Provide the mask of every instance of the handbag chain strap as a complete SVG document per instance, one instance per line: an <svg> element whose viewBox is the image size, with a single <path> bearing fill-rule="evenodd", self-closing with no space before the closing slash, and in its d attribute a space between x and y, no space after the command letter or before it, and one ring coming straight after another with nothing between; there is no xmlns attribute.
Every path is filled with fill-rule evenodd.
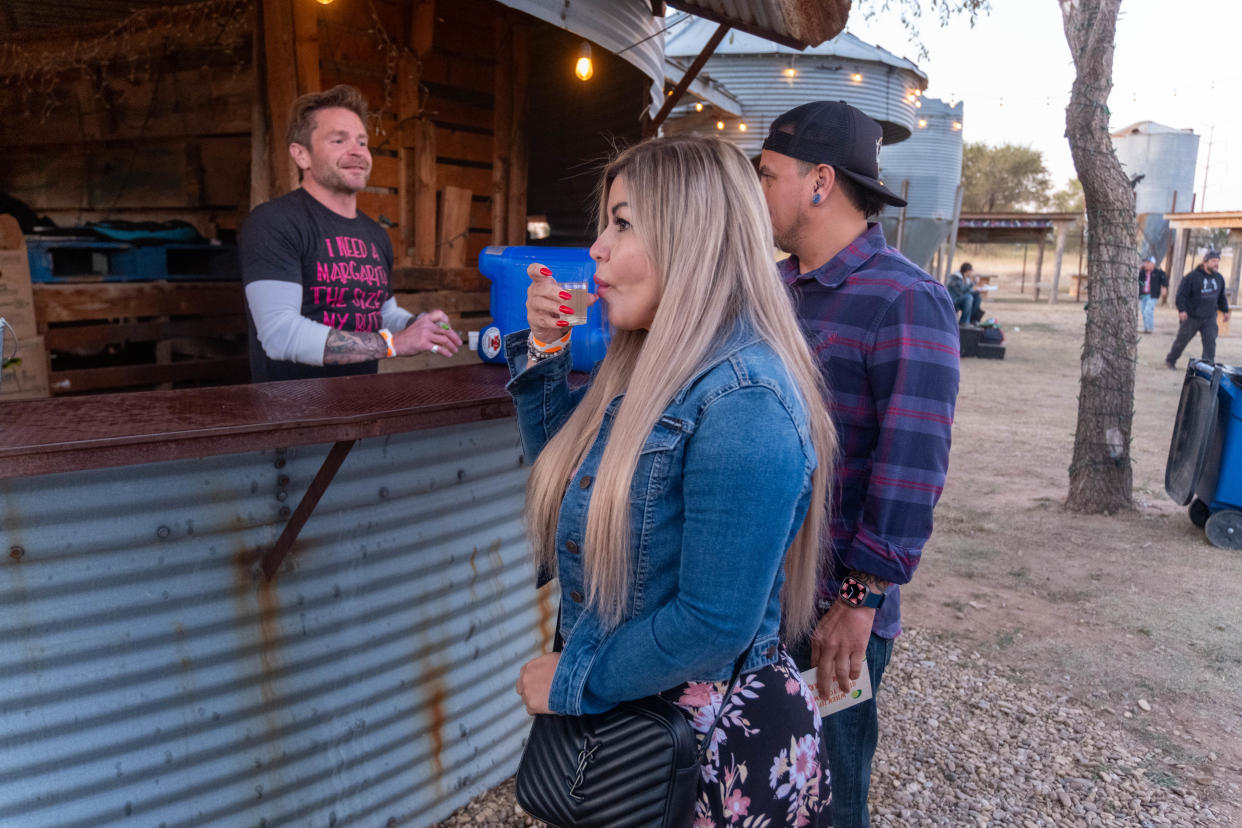
<svg viewBox="0 0 1242 828"><path fill-rule="evenodd" d="M753 647L754 640L739 656L735 663L728 687L722 697L720 707L711 726L705 734L699 748L696 764L701 764L705 757L715 731L723 717L724 710L740 676L743 666Z"/></svg>

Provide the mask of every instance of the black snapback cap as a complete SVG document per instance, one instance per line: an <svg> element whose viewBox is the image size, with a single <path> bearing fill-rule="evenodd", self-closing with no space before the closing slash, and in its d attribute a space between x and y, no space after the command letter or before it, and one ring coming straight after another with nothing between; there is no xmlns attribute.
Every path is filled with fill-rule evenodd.
<svg viewBox="0 0 1242 828"><path fill-rule="evenodd" d="M762 148L809 163L831 165L857 185L879 196L885 203L898 207L906 206L906 201L885 187L879 179L879 156L882 145L882 126L856 108L843 101L818 101L801 105L777 117L773 122Z"/></svg>

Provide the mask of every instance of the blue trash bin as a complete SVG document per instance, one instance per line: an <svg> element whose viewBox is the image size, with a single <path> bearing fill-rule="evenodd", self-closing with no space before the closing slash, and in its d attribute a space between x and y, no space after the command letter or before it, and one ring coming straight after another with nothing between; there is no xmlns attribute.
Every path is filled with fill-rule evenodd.
<svg viewBox="0 0 1242 828"><path fill-rule="evenodd" d="M528 327L525 305L530 278L527 274L528 265L537 262L550 268L560 281L587 281L592 294L596 290L593 278L595 266L587 248L528 246L488 246L479 255L478 268L490 281L490 309L494 323L480 333L478 349L479 357L486 362L504 363L502 337ZM586 323L575 328L571 341L572 367L579 371L590 371L596 363L604 358L610 339L602 303L596 302L588 310Z"/></svg>
<svg viewBox="0 0 1242 828"><path fill-rule="evenodd" d="M1165 481L1166 493L1179 504L1188 505L1191 522L1204 529L1209 541L1221 548L1242 549L1242 368L1191 359L1188 365L1175 421L1166 468Z"/></svg>

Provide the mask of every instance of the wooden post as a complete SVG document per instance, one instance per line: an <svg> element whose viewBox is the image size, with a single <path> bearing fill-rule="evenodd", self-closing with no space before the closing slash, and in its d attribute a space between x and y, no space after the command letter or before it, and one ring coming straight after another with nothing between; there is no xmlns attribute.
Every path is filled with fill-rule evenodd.
<svg viewBox="0 0 1242 828"><path fill-rule="evenodd" d="M255 8L255 35L252 39L252 63L257 90L251 105L251 168L250 205L251 209L271 198L272 180L272 167L268 135L269 127L267 120L266 95L262 88L265 76L264 67L265 51L263 38L257 34L263 30L263 14L261 5Z"/></svg>
<svg viewBox="0 0 1242 828"><path fill-rule="evenodd" d="M411 265L415 260L416 239L415 232L417 177L416 139L418 118L421 108L419 88L421 72L418 59L413 53L403 52L399 60L397 83L398 132L399 140L399 226L401 237L401 249L396 252L398 260L402 266Z"/></svg>
<svg viewBox="0 0 1242 828"><path fill-rule="evenodd" d="M320 91L321 87L319 41L319 10L323 7L318 3L293 0L292 12L294 21L297 89L298 95Z"/></svg>
<svg viewBox="0 0 1242 828"><path fill-rule="evenodd" d="M1230 229L1228 240L1233 249L1229 295L1231 304L1242 304L1239 300L1240 279L1242 281L1242 229Z"/></svg>
<svg viewBox="0 0 1242 828"><path fill-rule="evenodd" d="M907 209L904 205L900 210L897 223L895 247L901 251L904 240L904 234ZM909 180L905 179L902 183L901 194L902 201L908 200Z"/></svg>
<svg viewBox="0 0 1242 828"><path fill-rule="evenodd" d="M465 265L468 244L470 211L472 194L468 189L448 185L444 187L441 200L440 237L438 245L438 266L442 268L461 267Z"/></svg>
<svg viewBox="0 0 1242 828"><path fill-rule="evenodd" d="M270 159L272 171L270 196L275 197L290 191L298 186L297 174L289 153L286 138L289 110L298 93L297 64L295 41L294 14L290 0L262 0L263 38L265 50L264 66L267 118L270 127L268 136Z"/></svg>
<svg viewBox="0 0 1242 828"><path fill-rule="evenodd" d="M1034 286L1034 300L1039 302L1042 283L1042 267L1046 242L1046 232L1039 239L1035 269Z"/></svg>
<svg viewBox="0 0 1242 828"><path fill-rule="evenodd" d="M1063 221L1056 224L1056 249L1053 278L1051 293L1049 299L1049 304L1055 304L1057 301L1067 232L1067 226ZM1079 285L1081 285L1081 274L1079 274Z"/></svg>
<svg viewBox="0 0 1242 828"><path fill-rule="evenodd" d="M1189 229L1175 228L1175 240L1172 258L1167 274L1169 279L1169 296L1175 296L1183 274L1190 233Z"/></svg>
<svg viewBox="0 0 1242 828"><path fill-rule="evenodd" d="M436 137L434 123L427 119L417 119L414 124L413 166L414 170L413 195L414 249L412 258L416 264L430 265L436 262Z"/></svg>
<svg viewBox="0 0 1242 828"><path fill-rule="evenodd" d="M513 86L511 80L513 68L514 43L512 39L513 27L511 18L506 14L499 14L495 20L495 56L493 122L493 176L491 196L492 224L491 245L505 245L508 238L508 201L513 129Z"/></svg>
<svg viewBox="0 0 1242 828"><path fill-rule="evenodd" d="M1020 293L1024 293L1026 272L1029 243L1023 241L1023 260L1020 287Z"/></svg>
<svg viewBox="0 0 1242 828"><path fill-rule="evenodd" d="M956 189L954 210L951 230L948 242L946 265L944 273L940 281L945 282L952 268L957 240L964 191L963 186L959 183Z"/></svg>
<svg viewBox="0 0 1242 828"><path fill-rule="evenodd" d="M512 127L510 134L508 193L506 242L511 245L520 245L526 240L529 154L528 149L529 69L530 62L529 47L530 28L526 24L518 23L513 26Z"/></svg>

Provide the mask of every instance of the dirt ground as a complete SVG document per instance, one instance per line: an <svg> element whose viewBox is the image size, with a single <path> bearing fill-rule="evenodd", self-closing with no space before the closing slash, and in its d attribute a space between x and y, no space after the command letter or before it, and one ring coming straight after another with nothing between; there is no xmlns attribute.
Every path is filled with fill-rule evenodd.
<svg viewBox="0 0 1242 828"><path fill-rule="evenodd" d="M1191 789L1242 826L1242 553L1214 548L1163 490L1164 468L1183 375L1162 365L1178 323L1173 307L1158 307L1155 334L1139 336L1133 447L1135 511L1112 516L1083 516L1064 508L1075 425L1084 313L1082 304L1066 298L1054 305L1031 300L1029 275L1026 295L1018 295L1016 277L985 298L985 316L998 318L1006 333L1005 361L964 359L948 481L936 515L935 531L913 583L903 591L903 617L909 626L954 638L961 646L1019 670L1033 682L1059 690L1195 770L1189 779L1167 772L1167 784ZM1217 361L1242 365L1242 321L1240 317L1231 336L1218 340ZM1199 356L1197 340L1186 355Z"/></svg>

